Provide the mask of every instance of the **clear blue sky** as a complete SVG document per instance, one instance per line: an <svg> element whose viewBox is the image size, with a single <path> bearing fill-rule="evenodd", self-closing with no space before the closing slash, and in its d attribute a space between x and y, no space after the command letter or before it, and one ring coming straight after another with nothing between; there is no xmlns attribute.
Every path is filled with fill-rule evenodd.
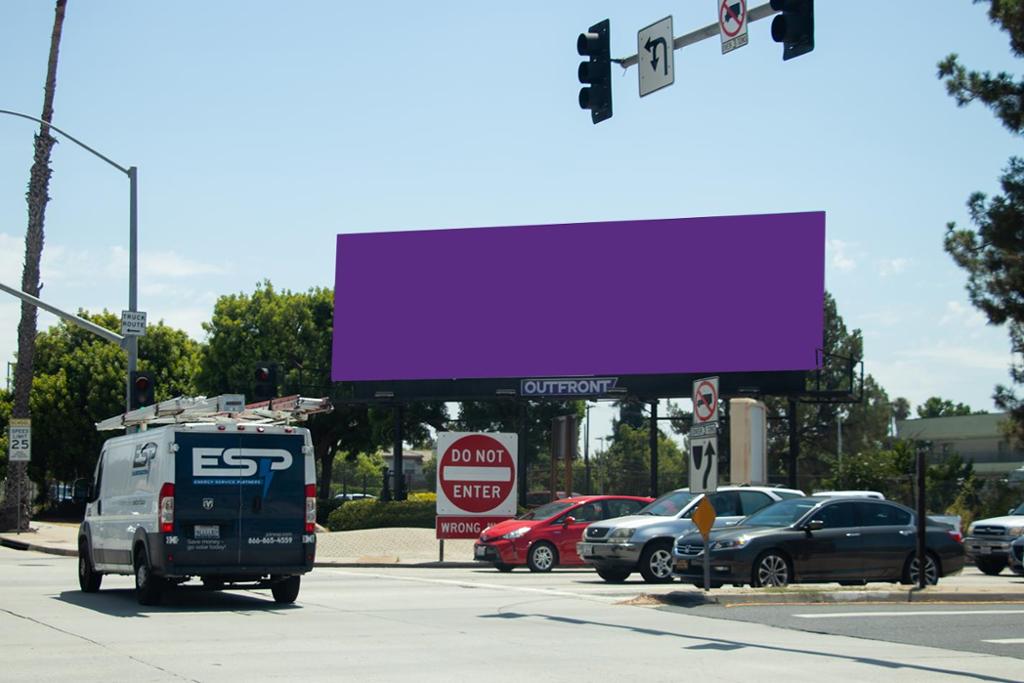
<svg viewBox="0 0 1024 683"><path fill-rule="evenodd" d="M966 300L963 275L941 248L946 221L968 224L964 202L972 191L994 192L1001 169L1021 145L981 105L958 109L935 76L937 61L953 50L972 68L1017 70L1005 36L988 23L985 5L959 0L928 3L927 11L897 12L891 2L816 2L816 50L785 64L764 20L750 25L750 45L723 57L717 38L675 52L676 84L640 100L635 67L613 75L615 117L595 127L577 104L575 36L596 20L610 18L613 56L635 54L637 30L671 13L677 36L716 21L715 2L327 2L199 1L168 3L69 0L61 50L54 123L140 174L140 308L198 338L218 295L251 291L261 278L294 290L333 285L335 234L343 232L826 210L828 237L826 281L848 326L864 331L866 368L893 397L906 396L915 406L933 394L990 410L993 385L1006 381L1011 356L1005 330L990 328ZM43 264L44 299L64 308L119 311L127 305L128 179L64 141L55 148ZM53 10L47 0L6 0L0 7L0 107L39 116ZM20 285L27 183L35 125L6 115L0 119L0 282ZM619 302L649 294L640 283L619 282L612 264L598 264L580 280L577 296L607 299L609 315L578 331L581 343L612 325L638 325ZM0 361L14 359L18 305L7 296L0 300ZM660 292L666 316L687 315L686 263L699 255L680 253L679 289ZM729 277L729 254L714 254L723 278ZM751 343L771 331L751 330ZM593 444L606 429L593 425Z"/></svg>

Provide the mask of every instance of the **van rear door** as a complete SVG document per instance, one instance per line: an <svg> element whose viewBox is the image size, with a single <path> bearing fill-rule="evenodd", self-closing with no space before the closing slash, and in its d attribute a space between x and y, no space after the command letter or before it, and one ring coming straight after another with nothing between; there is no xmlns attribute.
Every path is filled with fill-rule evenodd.
<svg viewBox="0 0 1024 683"><path fill-rule="evenodd" d="M180 566L211 566L268 567L301 565L303 560L302 538L305 520L304 437L299 434L239 433L233 432L181 432L175 438L179 448L176 460L175 519L179 540L175 561Z"/></svg>

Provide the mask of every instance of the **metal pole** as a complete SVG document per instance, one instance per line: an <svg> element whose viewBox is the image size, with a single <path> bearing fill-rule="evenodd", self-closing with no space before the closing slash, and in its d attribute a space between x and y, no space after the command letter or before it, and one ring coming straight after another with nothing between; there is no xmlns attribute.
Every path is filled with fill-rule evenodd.
<svg viewBox="0 0 1024 683"><path fill-rule="evenodd" d="M703 575L704 585L704 591L710 591L710 528L708 532L704 537Z"/></svg>
<svg viewBox="0 0 1024 683"><path fill-rule="evenodd" d="M518 445L519 456L518 460L519 492L519 505L525 507L527 502L528 484L528 472L529 464L527 454L527 405L526 401L519 402L518 419L518 428L519 432Z"/></svg>
<svg viewBox="0 0 1024 683"><path fill-rule="evenodd" d="M788 487L793 488L797 488L797 461L799 454L799 440L797 420L797 401L791 397L788 402L789 438Z"/></svg>
<svg viewBox="0 0 1024 683"><path fill-rule="evenodd" d="M403 437L404 406L401 403L395 406L393 413L394 425L394 498L397 501L406 500L407 495L404 477L403 447L402 443Z"/></svg>
<svg viewBox="0 0 1024 683"><path fill-rule="evenodd" d="M591 474L589 456L589 428L590 422L589 417L589 413L592 406L588 403L586 406L586 415L584 441L585 489L585 495L591 495Z"/></svg>
<svg viewBox="0 0 1024 683"><path fill-rule="evenodd" d="M678 50L684 47L706 39L712 38L721 35L718 22L673 39L673 50ZM770 17L777 12L771 7L769 2L760 6L748 9L747 23ZM635 54L625 58L610 60L617 63L624 69L637 64L639 55Z"/></svg>
<svg viewBox="0 0 1024 683"><path fill-rule="evenodd" d="M130 183L130 203L129 268L129 311L134 312L138 310L137 294L138 278L138 253L137 234L138 230L137 217L137 169L134 165L128 168L128 175ZM127 364L128 373L126 379L126 412L131 409L131 375L137 370L138 350L138 336L132 335L128 337L127 350Z"/></svg>
<svg viewBox="0 0 1024 683"><path fill-rule="evenodd" d="M925 448L919 444L916 452L917 504L917 534L916 552L918 563L918 589L924 589L927 584L925 569L926 565L926 545L925 541L926 535L925 488L926 476Z"/></svg>
<svg viewBox="0 0 1024 683"><path fill-rule="evenodd" d="M649 439L650 449L650 497L657 497L658 493L658 441L657 437L658 433L657 427L658 411L658 400L653 400L650 405L650 410L651 414L650 419Z"/></svg>

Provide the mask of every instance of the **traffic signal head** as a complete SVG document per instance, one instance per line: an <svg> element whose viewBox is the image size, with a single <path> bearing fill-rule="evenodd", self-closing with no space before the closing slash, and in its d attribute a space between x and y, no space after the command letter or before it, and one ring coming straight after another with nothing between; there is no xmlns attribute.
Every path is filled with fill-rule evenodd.
<svg viewBox="0 0 1024 683"><path fill-rule="evenodd" d="M253 375L254 387L254 401L265 401L276 397L277 391L277 368L276 364L270 363L257 363L254 369Z"/></svg>
<svg viewBox="0 0 1024 683"><path fill-rule="evenodd" d="M612 116L611 66L609 32L611 23L607 19L590 27L587 33L580 34L577 41L577 50L579 55L589 57L589 61L581 62L578 69L579 82L590 86L579 89L579 103L581 108L591 110L592 122L596 124Z"/></svg>
<svg viewBox="0 0 1024 683"><path fill-rule="evenodd" d="M775 16L772 23L771 30L773 40L784 44L783 60L788 60L814 50L813 0L770 0L771 8L782 13Z"/></svg>
<svg viewBox="0 0 1024 683"><path fill-rule="evenodd" d="M146 372L139 372L135 371L130 374L130 399L129 404L131 409L135 409L152 405L155 403L155 384L153 374Z"/></svg>

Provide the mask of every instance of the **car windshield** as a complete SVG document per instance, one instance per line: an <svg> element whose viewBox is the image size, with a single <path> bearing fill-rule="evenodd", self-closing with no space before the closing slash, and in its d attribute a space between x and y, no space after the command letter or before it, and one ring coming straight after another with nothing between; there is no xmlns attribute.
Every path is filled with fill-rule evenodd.
<svg viewBox="0 0 1024 683"><path fill-rule="evenodd" d="M695 498L697 494L694 494L687 491L675 491L663 495L640 510L635 514L642 515L665 516L674 516L684 509L689 502Z"/></svg>
<svg viewBox="0 0 1024 683"><path fill-rule="evenodd" d="M573 505L573 503L561 501L555 501L543 505L519 516L518 519L529 520L540 520L547 519L556 515L565 510Z"/></svg>
<svg viewBox="0 0 1024 683"><path fill-rule="evenodd" d="M793 524L811 509L818 505L820 501L804 498L795 498L780 501L766 507L743 520L742 526L751 526L783 527Z"/></svg>
<svg viewBox="0 0 1024 683"><path fill-rule="evenodd" d="M1024 515L1024 503L1022 503L1014 512L1013 514L1018 515Z"/></svg>

